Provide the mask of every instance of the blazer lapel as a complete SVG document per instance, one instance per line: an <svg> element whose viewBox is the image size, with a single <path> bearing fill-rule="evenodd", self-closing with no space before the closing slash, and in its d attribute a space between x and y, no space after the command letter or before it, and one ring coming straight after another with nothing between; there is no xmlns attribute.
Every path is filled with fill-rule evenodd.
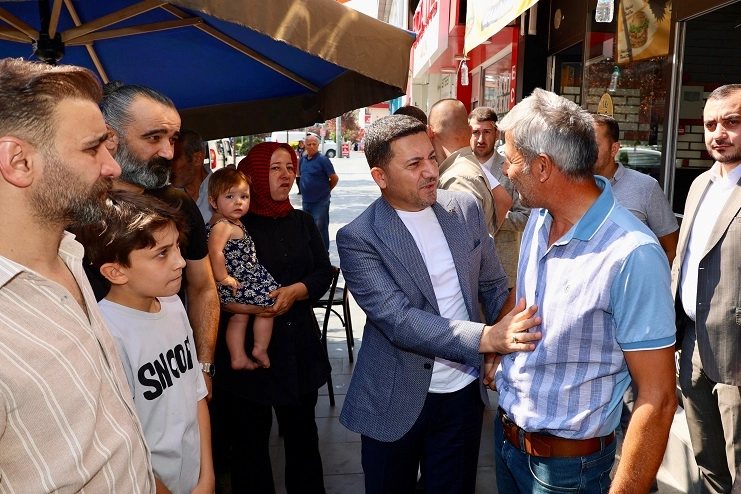
<svg viewBox="0 0 741 494"><path fill-rule="evenodd" d="M406 270L411 278L431 305L439 313L439 308L427 267L417 246L414 239L398 215L385 199L381 198L377 203L377 208L373 228L380 239L397 259L402 268Z"/></svg>
<svg viewBox="0 0 741 494"><path fill-rule="evenodd" d="M469 250L466 236L465 219L462 212L451 196L444 205L437 201L433 206L433 210L444 233L453 258L457 273L462 294L467 308L470 314L474 314L474 307L471 294L466 283L470 278L470 273L467 255ZM438 191L438 201L441 195ZM462 223L465 228L460 228Z"/></svg>
<svg viewBox="0 0 741 494"><path fill-rule="evenodd" d="M727 230L730 224L737 215L741 207L741 181L740 179L720 213L715 223L707 244L701 257L705 257L709 252L717 243Z"/></svg>
<svg viewBox="0 0 741 494"><path fill-rule="evenodd" d="M677 258L683 259L695 217L699 203L705 193L710 182L709 174L707 172L696 179L700 181L697 187L690 187L695 191L688 195L685 204L685 215L682 221L682 227L680 230L680 236L678 240Z"/></svg>

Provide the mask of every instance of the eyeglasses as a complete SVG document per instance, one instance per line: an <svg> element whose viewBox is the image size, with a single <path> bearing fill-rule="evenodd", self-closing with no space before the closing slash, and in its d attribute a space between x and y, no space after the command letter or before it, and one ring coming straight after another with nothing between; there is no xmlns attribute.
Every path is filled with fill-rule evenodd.
<svg viewBox="0 0 741 494"><path fill-rule="evenodd" d="M506 158L505 149L504 151L505 145L501 145L496 148L497 153L501 156Z"/></svg>

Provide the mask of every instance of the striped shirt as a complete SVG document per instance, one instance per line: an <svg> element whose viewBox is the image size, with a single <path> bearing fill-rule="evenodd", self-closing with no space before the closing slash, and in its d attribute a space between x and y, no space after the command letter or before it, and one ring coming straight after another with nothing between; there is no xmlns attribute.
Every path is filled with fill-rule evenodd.
<svg viewBox="0 0 741 494"><path fill-rule="evenodd" d="M0 256L0 431L0 492L29 494L55 492L122 493L153 493L155 489L150 457L114 341L105 324L82 268L83 247L65 232L58 253L77 281L88 308L87 315L69 292L60 285L13 261Z"/></svg>
<svg viewBox="0 0 741 494"><path fill-rule="evenodd" d="M623 352L671 347L675 342L674 309L670 287L670 273L665 254L649 229L615 201L608 183L603 177L594 177L604 191L581 219L561 238L548 248L548 241L552 218L546 209L533 210L523 236L518 272L517 298L526 298L528 306L537 303L542 320L542 338L533 352L517 352L504 357L496 381L500 396L499 404L518 425L528 431L546 433L566 438L583 439L607 435L617 427L620 417L622 397L629 384L630 377Z"/></svg>

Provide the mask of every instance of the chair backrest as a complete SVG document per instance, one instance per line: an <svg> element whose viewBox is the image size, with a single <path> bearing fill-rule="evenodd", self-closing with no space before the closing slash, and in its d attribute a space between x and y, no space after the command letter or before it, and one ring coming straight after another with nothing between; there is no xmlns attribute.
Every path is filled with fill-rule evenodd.
<svg viewBox="0 0 741 494"><path fill-rule="evenodd" d="M322 332L322 338L326 345L327 334L330 315L334 301L336 288L338 283L340 272L340 268L336 266L332 266L333 275L331 284L328 293L328 297L326 301L323 300L320 302L322 306L326 303Z"/></svg>

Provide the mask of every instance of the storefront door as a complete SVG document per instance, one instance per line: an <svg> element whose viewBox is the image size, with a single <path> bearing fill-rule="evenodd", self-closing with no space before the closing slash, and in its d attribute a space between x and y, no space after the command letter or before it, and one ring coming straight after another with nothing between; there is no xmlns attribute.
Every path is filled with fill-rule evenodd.
<svg viewBox="0 0 741 494"><path fill-rule="evenodd" d="M692 181L714 163L704 147L702 112L708 94L714 89L724 84L741 83L741 53L738 48L741 44L741 1L736 1L697 13L697 2L683 8L681 3L677 4L676 47L678 64L675 76L675 110L673 114L675 133L668 136L668 149L674 149L674 163L668 163L667 176L673 174L670 190L674 212L683 213L686 196ZM693 16L683 19L678 17L687 12Z"/></svg>

